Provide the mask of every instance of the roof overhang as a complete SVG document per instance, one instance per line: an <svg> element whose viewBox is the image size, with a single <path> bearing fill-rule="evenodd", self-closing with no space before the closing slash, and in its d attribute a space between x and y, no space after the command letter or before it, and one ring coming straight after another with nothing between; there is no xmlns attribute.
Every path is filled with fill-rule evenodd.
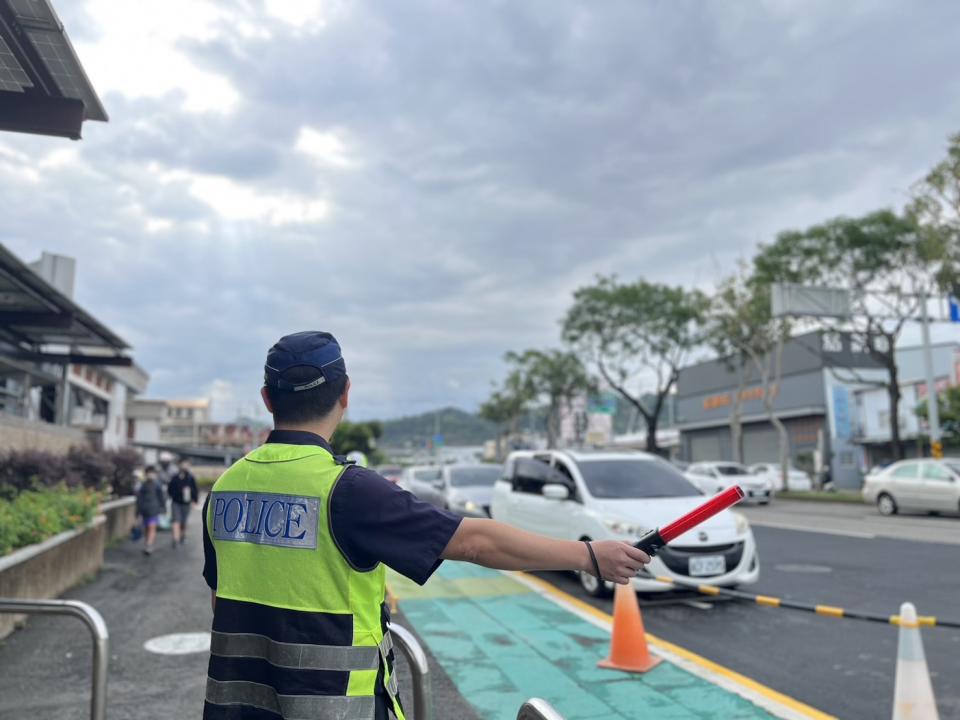
<svg viewBox="0 0 960 720"><path fill-rule="evenodd" d="M125 341L38 275L0 243L0 345L5 345L4 354L12 358L35 363L112 365L129 366L132 362L131 358L123 353L130 348Z"/></svg>
<svg viewBox="0 0 960 720"><path fill-rule="evenodd" d="M63 26L49 0L0 0L0 130L41 134L80 139L84 120L107 121L108 116L81 64Z"/></svg>

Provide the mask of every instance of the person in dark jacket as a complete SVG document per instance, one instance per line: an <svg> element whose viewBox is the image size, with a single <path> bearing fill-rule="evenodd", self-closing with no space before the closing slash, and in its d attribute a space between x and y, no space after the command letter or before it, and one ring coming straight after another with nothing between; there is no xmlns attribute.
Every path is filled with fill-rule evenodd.
<svg viewBox="0 0 960 720"><path fill-rule="evenodd" d="M185 535L187 523L191 508L198 505L199 495L196 480L190 469L190 462L187 458L180 461L179 472L170 479L168 486L168 493L171 500L171 521L173 536L171 543L174 548L185 542Z"/></svg>
<svg viewBox="0 0 960 720"><path fill-rule="evenodd" d="M144 529L145 546L143 550L144 554L150 555L153 551L159 518L165 509L165 499L162 488L158 480L156 468L151 465L145 468L145 478L137 493L137 512L141 516Z"/></svg>

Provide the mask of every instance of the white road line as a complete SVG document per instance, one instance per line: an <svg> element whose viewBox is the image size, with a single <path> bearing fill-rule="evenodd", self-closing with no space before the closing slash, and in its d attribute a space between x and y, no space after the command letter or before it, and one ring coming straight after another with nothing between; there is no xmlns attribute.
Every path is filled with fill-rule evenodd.
<svg viewBox="0 0 960 720"><path fill-rule="evenodd" d="M806 532L826 534L867 539L874 539L878 536L876 534L853 531L837 530L826 528L820 528L768 521L760 521L753 519L748 519L751 525Z"/></svg>

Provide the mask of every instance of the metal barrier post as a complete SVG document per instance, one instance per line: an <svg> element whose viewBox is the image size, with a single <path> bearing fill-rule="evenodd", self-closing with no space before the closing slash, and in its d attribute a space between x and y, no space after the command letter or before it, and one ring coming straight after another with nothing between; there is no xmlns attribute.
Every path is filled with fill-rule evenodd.
<svg viewBox="0 0 960 720"><path fill-rule="evenodd" d="M395 645L401 649L408 660L412 673L414 699L413 712L409 715L415 720L432 720L432 707L431 678L427 658L423 648L410 631L403 627L395 624L390 624L389 629L395 639Z"/></svg>
<svg viewBox="0 0 960 720"><path fill-rule="evenodd" d="M106 624L98 611L87 603L73 600L33 600L0 598L0 613L63 615L76 617L82 620L90 632L93 642L93 668L91 709L90 716L91 720L105 720L107 675L108 671L108 632Z"/></svg>
<svg viewBox="0 0 960 720"><path fill-rule="evenodd" d="M532 698L523 704L518 713L517 720L565 720L547 701L538 698Z"/></svg>

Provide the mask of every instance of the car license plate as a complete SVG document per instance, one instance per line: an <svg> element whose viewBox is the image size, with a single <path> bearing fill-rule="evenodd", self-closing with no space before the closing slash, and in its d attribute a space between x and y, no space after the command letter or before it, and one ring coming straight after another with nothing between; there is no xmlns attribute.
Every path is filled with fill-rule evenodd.
<svg viewBox="0 0 960 720"><path fill-rule="evenodd" d="M725 556L702 556L700 557L691 557L689 560L689 575L694 577L701 576L708 576L724 574L726 570Z"/></svg>

